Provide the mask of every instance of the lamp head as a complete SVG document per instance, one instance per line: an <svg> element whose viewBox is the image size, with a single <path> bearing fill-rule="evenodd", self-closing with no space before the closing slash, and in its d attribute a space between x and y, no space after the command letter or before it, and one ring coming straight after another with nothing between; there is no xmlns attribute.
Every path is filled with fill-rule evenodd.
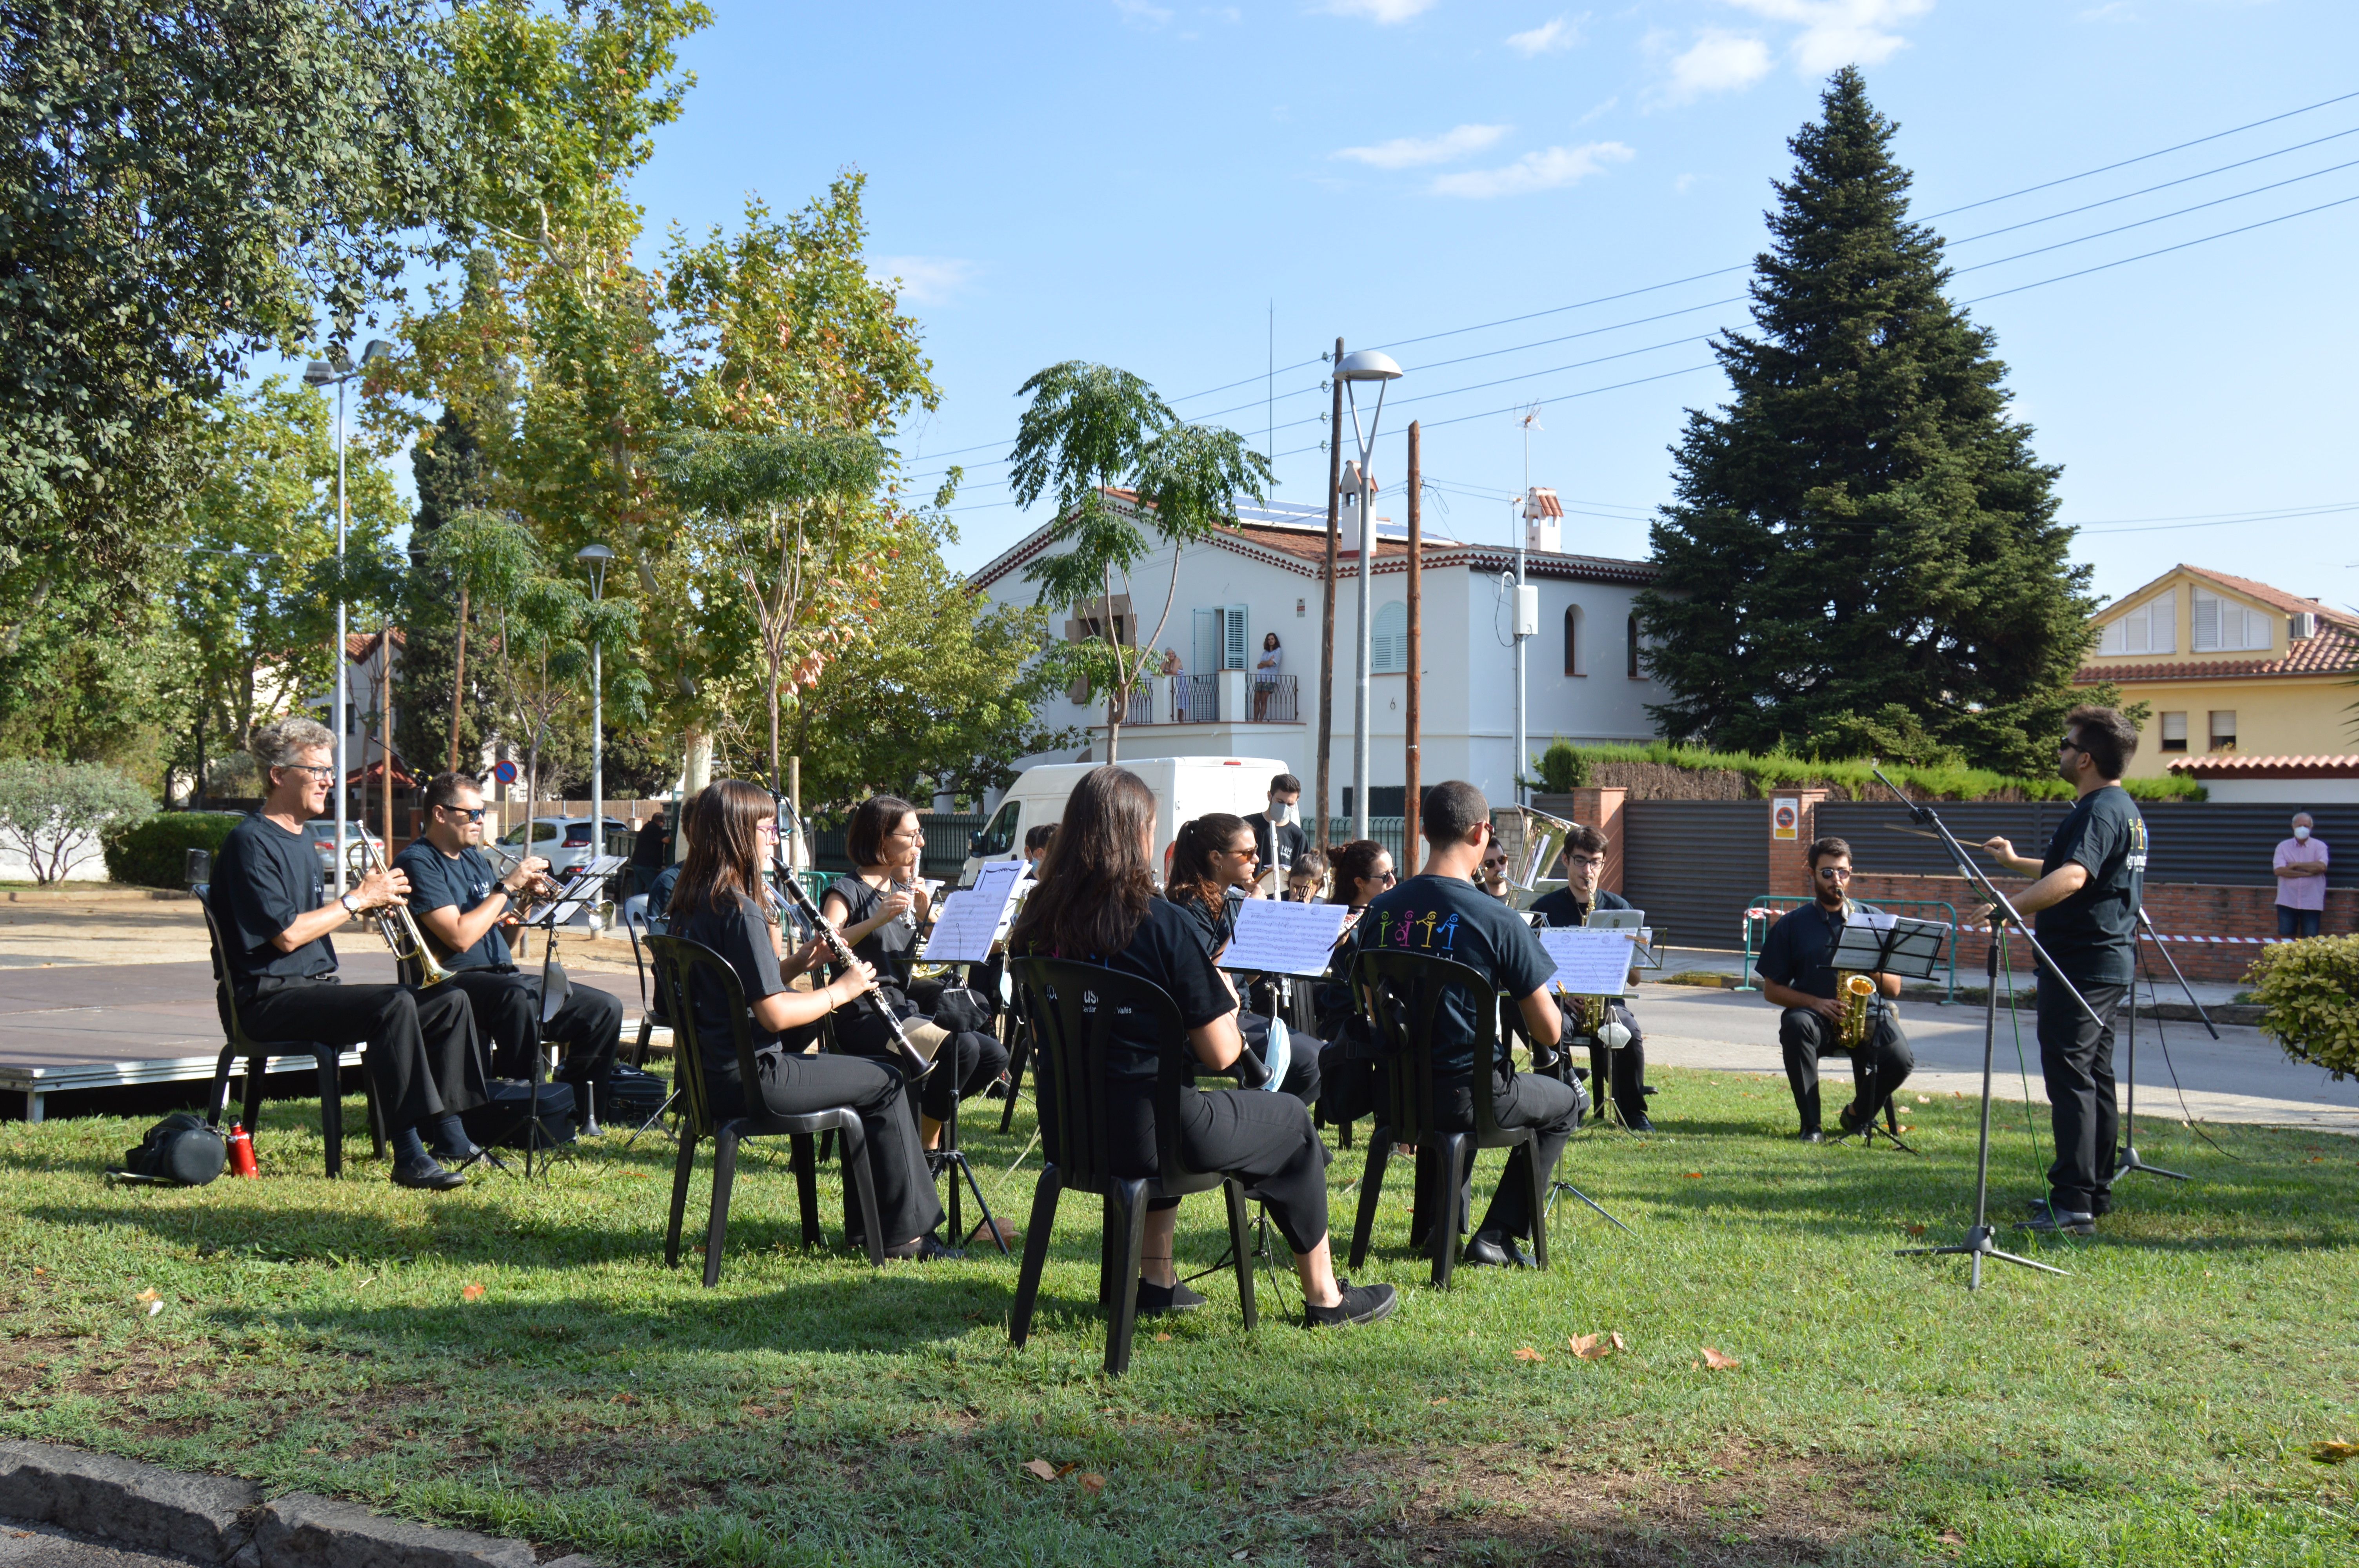
<svg viewBox="0 0 2359 1568"><path fill-rule="evenodd" d="M1398 378L1404 373L1394 360L1380 351L1364 350L1349 352L1334 363L1333 379L1344 382L1385 382Z"/></svg>
<svg viewBox="0 0 2359 1568"><path fill-rule="evenodd" d="M313 360L309 362L303 374L303 380L307 384L317 387L332 384L335 379L334 368L325 360Z"/></svg>
<svg viewBox="0 0 2359 1568"><path fill-rule="evenodd" d="M614 558L614 553L610 547L599 543L592 543L577 551L574 559L583 564L604 563Z"/></svg>
<svg viewBox="0 0 2359 1568"><path fill-rule="evenodd" d="M375 360L392 357L393 348L388 341L382 340L371 340L365 345L363 351L361 362L364 365Z"/></svg>

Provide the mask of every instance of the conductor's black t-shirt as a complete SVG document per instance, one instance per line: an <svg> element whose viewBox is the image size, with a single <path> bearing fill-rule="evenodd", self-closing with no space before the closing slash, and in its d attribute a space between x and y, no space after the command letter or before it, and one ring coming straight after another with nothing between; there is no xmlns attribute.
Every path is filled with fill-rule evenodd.
<svg viewBox="0 0 2359 1568"><path fill-rule="evenodd" d="M1558 889L1534 901L1527 911L1542 915L1549 929L1576 928L1584 925L1591 910L1625 910L1633 907L1624 897L1608 890L1597 889L1590 904L1584 907L1568 887Z"/></svg>
<svg viewBox="0 0 2359 1568"><path fill-rule="evenodd" d="M2053 836L2042 863L2042 876L2071 862L2085 867L2089 879L2081 890L2034 916L2035 935L2066 977L2080 985L2128 985L2134 973L2135 929L2147 856L2147 831L2136 803L2119 784L2108 784L2082 797Z"/></svg>
<svg viewBox="0 0 2359 1568"><path fill-rule="evenodd" d="M769 925L759 906L739 894L734 909L708 910L673 918L670 933L714 950L735 972L748 1009L762 999L789 989L772 944ZM742 1082L734 1044L733 1023L721 988L708 977L696 976L690 985L702 1065L711 1087L743 1093ZM756 1053L781 1047L778 1034L763 1028L756 1018L749 1023ZM728 1103L728 1094L715 1093L718 1099Z"/></svg>
<svg viewBox="0 0 2359 1568"><path fill-rule="evenodd" d="M261 977L299 978L329 975L338 968L331 937L323 935L290 952L280 952L273 944L277 935L322 904L320 856L303 835L285 829L257 812L249 815L229 833L216 859L212 888L212 910L226 949L223 955L234 983L243 988Z"/></svg>
<svg viewBox="0 0 2359 1568"><path fill-rule="evenodd" d="M1158 896L1149 899L1146 916L1124 950L1111 956L1057 954L1051 956L1096 964L1147 980L1163 989L1177 1005L1183 1026L1191 1030L1208 1024L1237 1007L1205 950L1202 926L1180 906ZM1108 1076L1151 1087L1157 1078L1162 1044L1153 1017L1125 1010L1117 1016L1107 1062Z"/></svg>
<svg viewBox="0 0 2359 1568"><path fill-rule="evenodd" d="M500 878L487 859L473 846L462 847L455 857L447 855L422 837L403 849L393 863L409 878L411 889L408 903L414 914L451 906L463 916L490 898ZM443 967L452 969L506 966L512 962L511 951L496 921L471 947L441 957Z"/></svg>
<svg viewBox="0 0 2359 1568"><path fill-rule="evenodd" d="M1838 981L1830 957L1847 919L1844 911L1829 909L1815 902L1786 913L1770 927L1754 968L1762 978L1811 996L1831 1000L1837 996Z"/></svg>
<svg viewBox="0 0 2359 1568"><path fill-rule="evenodd" d="M1522 915L1464 878L1420 874L1401 882L1373 900L1354 927L1350 942L1353 951L1399 950L1430 954L1467 965L1490 977L1492 993L1473 997L1463 986L1451 986L1436 1020L1435 1069L1458 1075L1472 1071L1478 1008L1495 1009L1497 993L1519 999L1543 988L1557 968Z"/></svg>

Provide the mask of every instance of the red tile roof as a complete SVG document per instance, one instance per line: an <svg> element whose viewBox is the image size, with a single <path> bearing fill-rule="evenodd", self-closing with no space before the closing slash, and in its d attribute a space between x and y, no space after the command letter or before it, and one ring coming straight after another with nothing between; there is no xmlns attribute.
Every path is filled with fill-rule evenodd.
<svg viewBox="0 0 2359 1568"><path fill-rule="evenodd" d="M2347 612L2332 609L2315 599L2303 599L2261 582L2182 563L2176 569L2211 581L2289 613L2307 611L2318 614L2321 620L2359 626L2359 620Z"/></svg>
<svg viewBox="0 0 2359 1568"><path fill-rule="evenodd" d="M2316 605L2303 605L2321 614L2316 634L2294 642L2288 654L2281 658L2190 660L2128 665L2083 665L2076 675L2076 684L2090 685L2105 682L2195 681L2275 676L2339 676L2359 671L2359 624L2346 620L2328 621Z"/></svg>
<svg viewBox="0 0 2359 1568"><path fill-rule="evenodd" d="M2293 756L2253 756L2232 753L2220 753L2177 759L2169 763L2169 772L2207 778L2279 779L2359 778L2359 754Z"/></svg>

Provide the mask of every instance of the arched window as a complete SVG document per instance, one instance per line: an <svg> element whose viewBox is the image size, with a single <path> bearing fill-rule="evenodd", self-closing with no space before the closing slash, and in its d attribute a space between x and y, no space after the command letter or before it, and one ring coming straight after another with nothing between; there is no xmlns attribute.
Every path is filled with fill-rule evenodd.
<svg viewBox="0 0 2359 1568"><path fill-rule="evenodd" d="M1371 622L1371 675L1405 674L1408 668L1408 621L1405 602L1394 600L1378 607Z"/></svg>
<svg viewBox="0 0 2359 1568"><path fill-rule="evenodd" d="M1567 676L1576 676L1582 674L1580 652L1580 635L1582 613L1578 606L1570 606L1564 611L1563 624L1563 671Z"/></svg>
<svg viewBox="0 0 2359 1568"><path fill-rule="evenodd" d="M1640 622L1635 611L1627 619L1627 676L1632 678L1642 678Z"/></svg>

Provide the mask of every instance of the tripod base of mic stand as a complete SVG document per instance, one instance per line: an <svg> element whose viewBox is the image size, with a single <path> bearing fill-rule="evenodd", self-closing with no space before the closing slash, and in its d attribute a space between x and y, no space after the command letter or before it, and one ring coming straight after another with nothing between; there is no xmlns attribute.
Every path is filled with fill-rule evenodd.
<svg viewBox="0 0 2359 1568"><path fill-rule="evenodd" d="M1556 1195L1569 1194L1625 1233L1635 1235L1631 1228L1575 1186L1560 1180L1551 1182L1551 1191L1548 1207L1551 1210Z"/></svg>
<svg viewBox="0 0 2359 1568"><path fill-rule="evenodd" d="M2121 1174L2140 1172L2182 1182L2191 1180L2189 1174L2172 1171L2147 1163L2139 1156L2134 1145L2125 1145L2117 1160L2114 1173L2116 1180Z"/></svg>
<svg viewBox="0 0 2359 1568"><path fill-rule="evenodd" d="M1965 1241L1959 1245L1896 1250L1894 1256L1968 1256L1973 1260L1969 1291L1978 1289L1982 1281L1983 1262L1985 1258L2001 1260L2029 1269L2067 1276L2067 1271L1997 1249L1994 1243L1995 1228L1985 1224L1970 1228Z"/></svg>

